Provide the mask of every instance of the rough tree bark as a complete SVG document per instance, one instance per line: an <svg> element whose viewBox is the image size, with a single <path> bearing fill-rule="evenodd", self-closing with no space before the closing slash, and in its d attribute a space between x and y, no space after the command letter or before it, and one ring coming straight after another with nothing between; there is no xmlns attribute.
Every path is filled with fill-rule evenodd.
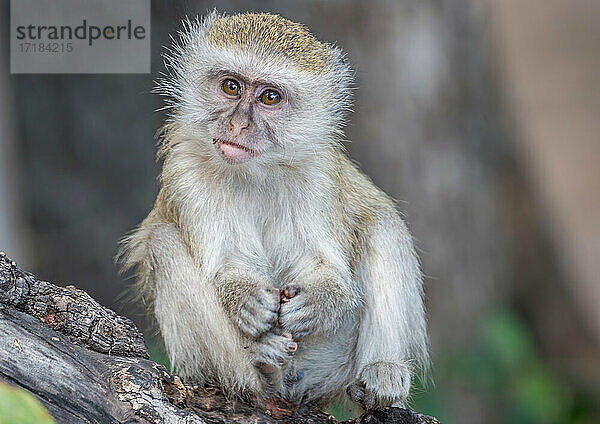
<svg viewBox="0 0 600 424"><path fill-rule="evenodd" d="M0 252L0 380L26 389L40 400L59 423L228 423L338 423L335 419L313 405L293 406L279 399L266 409L227 396L218 388L187 385L163 366L149 360L143 336L131 321L100 305L85 292L72 286L62 287L40 280L19 268L16 263ZM381 411L370 412L350 422L363 423L439 423L436 419L399 408L387 408Z"/></svg>

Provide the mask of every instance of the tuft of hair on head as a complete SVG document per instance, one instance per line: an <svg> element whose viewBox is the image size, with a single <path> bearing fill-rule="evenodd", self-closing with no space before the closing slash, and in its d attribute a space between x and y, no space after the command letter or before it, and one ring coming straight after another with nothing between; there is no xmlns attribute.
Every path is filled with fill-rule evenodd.
<svg viewBox="0 0 600 424"><path fill-rule="evenodd" d="M208 30L208 40L216 46L243 49L252 49L255 55L266 59L270 56L276 56L285 57L295 64L299 69L310 72L321 73L331 68L330 46L321 42L309 32L305 25L288 20L278 15L267 13L247 13L228 16L222 16L215 20Z"/></svg>

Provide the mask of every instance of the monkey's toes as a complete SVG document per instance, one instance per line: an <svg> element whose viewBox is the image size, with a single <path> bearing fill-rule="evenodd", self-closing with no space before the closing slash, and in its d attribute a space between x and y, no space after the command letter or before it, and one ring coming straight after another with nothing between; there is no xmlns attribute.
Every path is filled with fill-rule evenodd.
<svg viewBox="0 0 600 424"><path fill-rule="evenodd" d="M290 340L290 343L287 346L288 353L290 356L292 355L297 351L298 345L296 342L291 341L294 338L290 332L285 332L282 334L282 338L283 337Z"/></svg>
<svg viewBox="0 0 600 424"><path fill-rule="evenodd" d="M291 334L279 335L271 333L265 336L260 340L257 351L257 361L260 363L269 364L275 366L281 367L291 360L298 348L298 344L291 339Z"/></svg>

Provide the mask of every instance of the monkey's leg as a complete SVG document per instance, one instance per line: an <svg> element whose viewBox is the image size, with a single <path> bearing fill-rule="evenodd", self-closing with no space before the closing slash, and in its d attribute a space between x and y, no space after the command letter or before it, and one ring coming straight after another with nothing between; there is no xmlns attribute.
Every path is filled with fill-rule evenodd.
<svg viewBox="0 0 600 424"><path fill-rule="evenodd" d="M394 215L382 220L386 225L381 225L372 235L368 242L367 252L360 267L359 278L363 281L365 303L360 323L358 340L356 349L357 369L356 382L350 386L348 392L353 399L362 403L367 409L383 407L404 402L409 395L412 371L415 365L426 362L427 356L425 320L422 298L422 279L421 274L410 236L400 218Z"/></svg>
<svg viewBox="0 0 600 424"><path fill-rule="evenodd" d="M166 349L172 364L182 376L200 384L211 382L221 385L234 393L262 393L264 389L263 379L256 367L251 353L248 348L252 344L241 333L225 311L213 282L204 277L200 259L192 257L176 226L165 223L157 224L147 243L148 255L151 266L150 279L155 288L154 311Z"/></svg>

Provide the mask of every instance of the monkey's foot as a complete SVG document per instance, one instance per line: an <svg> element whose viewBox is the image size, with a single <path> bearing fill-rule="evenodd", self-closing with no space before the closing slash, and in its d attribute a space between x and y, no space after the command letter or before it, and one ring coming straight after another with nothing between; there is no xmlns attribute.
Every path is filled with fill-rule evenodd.
<svg viewBox="0 0 600 424"><path fill-rule="evenodd" d="M410 389L411 377L411 372L409 366L405 363L400 363L382 361L371 364L365 367L360 374L360 378L348 387L347 392L351 399L362 404L368 410L381 408L404 402L408 397Z"/></svg>
<svg viewBox="0 0 600 424"><path fill-rule="evenodd" d="M297 343L292 340L292 335L289 333L284 333L280 335L273 333L269 333L260 339L257 345L257 362L262 370L266 372L273 369L278 370L282 370L285 366L292 358L297 350L298 346Z"/></svg>
<svg viewBox="0 0 600 424"><path fill-rule="evenodd" d="M273 333L269 333L258 342L257 349L257 366L266 380L266 389L268 393L275 394L281 389L286 369L297 349L297 344L293 341L291 333L284 333L281 336Z"/></svg>

